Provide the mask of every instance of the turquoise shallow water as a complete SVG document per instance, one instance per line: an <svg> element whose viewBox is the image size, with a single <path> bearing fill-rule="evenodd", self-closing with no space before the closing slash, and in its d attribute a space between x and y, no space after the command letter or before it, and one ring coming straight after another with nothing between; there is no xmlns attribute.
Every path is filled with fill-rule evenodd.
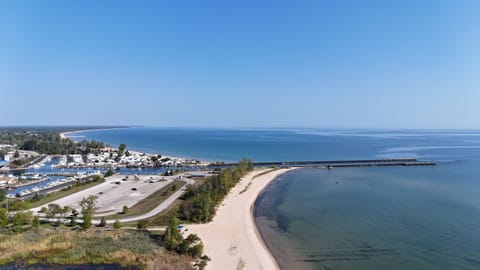
<svg viewBox="0 0 480 270"><path fill-rule="evenodd" d="M249 157L256 161L360 159L390 157L415 157L421 160L433 160L439 163L434 167L346 168L329 170L321 169L302 169L289 172L271 183L258 201L255 212L257 224L266 241L285 269L480 269L480 131L458 131L366 130L268 129L264 130L132 128L106 131L92 131L75 134L87 139L97 139L114 145L125 143L132 149L213 160L235 161L243 157Z"/></svg>
<svg viewBox="0 0 480 270"><path fill-rule="evenodd" d="M303 169L291 172L281 177L278 182L272 183L257 204L256 216L261 230L267 230L270 238L284 239L270 246L277 250L277 254L286 254L290 268L297 265L309 266L313 269L480 269L480 183L477 170L469 170L470 166L466 164L447 164L435 167L359 168L326 170L322 169Z"/></svg>

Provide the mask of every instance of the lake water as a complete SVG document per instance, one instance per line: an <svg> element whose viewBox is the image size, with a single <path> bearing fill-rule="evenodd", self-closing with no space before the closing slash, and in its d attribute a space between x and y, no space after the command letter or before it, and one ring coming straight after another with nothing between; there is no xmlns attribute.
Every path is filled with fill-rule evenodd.
<svg viewBox="0 0 480 270"><path fill-rule="evenodd" d="M320 160L385 158L394 157L410 157L438 162L437 166L421 167L386 167L366 168L302 169L291 171L272 182L257 201L255 214L257 224L267 243L285 269L480 269L480 131L464 130L335 130L313 129L202 129L131 128L74 133L76 139L96 139L115 146L124 142L130 149L209 160L235 161L246 156L256 161Z"/></svg>

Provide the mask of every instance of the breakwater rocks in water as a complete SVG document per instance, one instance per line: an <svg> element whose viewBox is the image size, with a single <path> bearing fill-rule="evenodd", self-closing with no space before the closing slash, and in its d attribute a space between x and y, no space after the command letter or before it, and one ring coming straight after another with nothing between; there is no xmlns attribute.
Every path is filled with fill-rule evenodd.
<svg viewBox="0 0 480 270"><path fill-rule="evenodd" d="M322 167L326 168L343 167L365 167L388 166L433 166L437 163L430 161L419 161L414 158L394 158L392 159L379 159L357 160L330 160L302 161L290 161L268 162L254 162L253 165L257 167L273 166L286 167L292 166L307 167ZM233 166L237 165L237 163L214 163L209 166Z"/></svg>

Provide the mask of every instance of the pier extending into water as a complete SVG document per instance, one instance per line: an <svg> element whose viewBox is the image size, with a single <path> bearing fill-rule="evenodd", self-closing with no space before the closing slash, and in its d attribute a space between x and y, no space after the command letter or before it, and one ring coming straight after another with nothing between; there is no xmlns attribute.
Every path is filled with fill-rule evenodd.
<svg viewBox="0 0 480 270"><path fill-rule="evenodd" d="M265 167L269 166L282 167L291 167L295 166L304 167L322 167L326 168L345 167L364 167L387 166L433 166L437 164L432 161L419 161L414 158L394 158L392 159L380 159L358 160L334 160L328 161L324 160L314 161L288 161L266 162L253 162L253 166L258 167ZM208 165L214 167L217 166L234 166L239 164L237 163L219 163L215 164Z"/></svg>

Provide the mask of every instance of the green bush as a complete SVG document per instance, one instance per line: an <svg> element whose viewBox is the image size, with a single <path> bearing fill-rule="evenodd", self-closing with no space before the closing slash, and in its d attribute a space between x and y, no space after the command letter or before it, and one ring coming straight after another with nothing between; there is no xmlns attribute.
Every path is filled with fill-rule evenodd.
<svg viewBox="0 0 480 270"><path fill-rule="evenodd" d="M14 227L26 225L31 225L33 220L33 215L31 212L27 211L27 212L16 212L13 218L13 222L12 222Z"/></svg>
<svg viewBox="0 0 480 270"><path fill-rule="evenodd" d="M121 222L120 224L119 220L116 220L113 224L113 228L116 229L120 229L121 227Z"/></svg>
<svg viewBox="0 0 480 270"><path fill-rule="evenodd" d="M102 217L100 222L99 227L105 227L107 223L106 224L106 220L105 217Z"/></svg>

